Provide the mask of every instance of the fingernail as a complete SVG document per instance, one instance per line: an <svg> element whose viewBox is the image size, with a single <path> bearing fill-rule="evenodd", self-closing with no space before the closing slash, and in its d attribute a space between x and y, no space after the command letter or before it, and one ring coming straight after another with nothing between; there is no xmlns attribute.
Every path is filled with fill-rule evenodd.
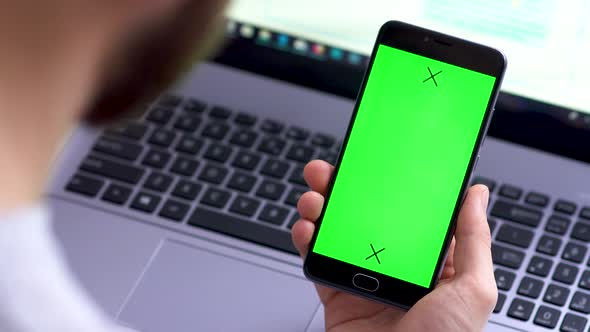
<svg viewBox="0 0 590 332"><path fill-rule="evenodd" d="M485 211L487 211L489 200L489 191L487 188L481 192L481 197L480 195L482 209Z"/></svg>

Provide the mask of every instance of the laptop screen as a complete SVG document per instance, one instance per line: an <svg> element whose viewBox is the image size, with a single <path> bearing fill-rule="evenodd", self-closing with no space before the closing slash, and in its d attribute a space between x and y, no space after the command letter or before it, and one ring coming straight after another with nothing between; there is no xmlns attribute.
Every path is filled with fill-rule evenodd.
<svg viewBox="0 0 590 332"><path fill-rule="evenodd" d="M287 1L259 0L235 0L229 11L230 22L228 30L243 37L255 39L260 43L328 61L338 61L354 66L365 66L379 28L385 22L392 19L400 20L493 46L502 50L508 57L509 67L503 86L503 91L584 112L590 113L590 94L588 90L590 77L590 65L586 62L590 57L590 25L585 24L587 15L590 11L590 0L559 1L555 0L499 0L495 1L475 0L468 1L456 0L370 0L350 2L335 0L309 0ZM253 26L265 27L271 30L259 29ZM285 33L275 35L270 30ZM235 21L247 23L238 25Z"/></svg>

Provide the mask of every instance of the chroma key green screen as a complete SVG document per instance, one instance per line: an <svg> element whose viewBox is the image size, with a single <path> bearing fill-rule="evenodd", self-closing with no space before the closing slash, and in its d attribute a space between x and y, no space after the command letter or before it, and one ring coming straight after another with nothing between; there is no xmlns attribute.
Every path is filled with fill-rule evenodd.
<svg viewBox="0 0 590 332"><path fill-rule="evenodd" d="M313 251L318 254L371 270L424 287L429 287L452 215L496 80L491 76L386 46L380 45L372 68L328 203Z"/></svg>

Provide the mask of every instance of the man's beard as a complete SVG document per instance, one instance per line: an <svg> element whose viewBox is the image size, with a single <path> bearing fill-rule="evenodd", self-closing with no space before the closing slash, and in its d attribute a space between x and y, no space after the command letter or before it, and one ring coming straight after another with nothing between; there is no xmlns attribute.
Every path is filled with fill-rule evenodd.
<svg viewBox="0 0 590 332"><path fill-rule="evenodd" d="M92 125L102 125L136 116L144 111L144 106L177 81L182 74L187 73L196 62L202 59L218 46L224 29L219 29L222 22L219 15L224 1L209 1L210 5L203 6L203 1L190 1L173 17L150 28L145 28L122 41L123 44L106 63L106 73L98 92L89 104L88 109L84 114L84 120Z"/></svg>

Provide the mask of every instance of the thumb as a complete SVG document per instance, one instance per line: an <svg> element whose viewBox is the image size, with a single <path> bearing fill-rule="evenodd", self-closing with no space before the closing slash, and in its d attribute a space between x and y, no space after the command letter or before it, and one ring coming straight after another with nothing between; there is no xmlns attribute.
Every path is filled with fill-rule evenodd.
<svg viewBox="0 0 590 332"><path fill-rule="evenodd" d="M467 294L472 294L468 298L472 299L474 306L491 311L495 304L497 296L491 252L491 237L486 215L489 193L487 187L480 185L476 185L469 190L460 212L455 235L456 241L454 256L455 278L456 286Z"/></svg>

